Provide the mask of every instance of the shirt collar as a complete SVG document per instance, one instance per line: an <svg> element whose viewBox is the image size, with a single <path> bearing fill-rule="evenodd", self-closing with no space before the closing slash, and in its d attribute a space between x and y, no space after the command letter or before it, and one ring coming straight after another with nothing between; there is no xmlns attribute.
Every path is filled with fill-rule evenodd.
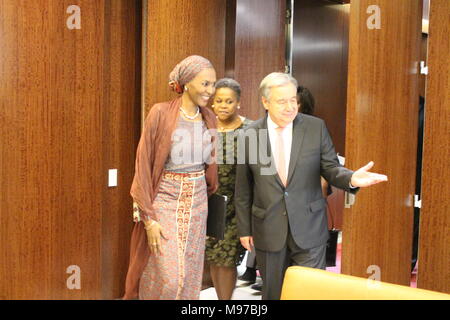
<svg viewBox="0 0 450 320"><path fill-rule="evenodd" d="M279 127L271 118L269 113L268 115L267 121L267 125L269 130L274 130ZM294 122L291 122L284 128L288 129L292 129L293 123Z"/></svg>

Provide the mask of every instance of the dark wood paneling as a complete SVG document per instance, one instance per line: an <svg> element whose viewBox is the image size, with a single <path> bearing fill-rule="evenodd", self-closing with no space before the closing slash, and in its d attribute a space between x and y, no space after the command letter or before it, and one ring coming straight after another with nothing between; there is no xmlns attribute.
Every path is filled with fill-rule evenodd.
<svg viewBox="0 0 450 320"><path fill-rule="evenodd" d="M260 1L256 0L178 1L148 1L147 7L145 62L145 113L154 103L171 99L177 96L167 87L168 75L175 65L184 58L192 54L202 55L211 60L216 70L218 79L224 76L233 77L242 84L241 113L253 119L261 117L264 113L258 94L259 85L264 76L273 71L284 71L285 37L284 31L285 1L281 0ZM175 20L177 27L173 27Z"/></svg>
<svg viewBox="0 0 450 320"><path fill-rule="evenodd" d="M145 32L146 45L145 52L145 106L146 112L154 103L171 100L177 96L171 91L168 85L168 76L177 63L188 56L195 54L203 56L211 61L215 68L218 79L224 76L225 62L225 38L226 0L220 0L172 1L162 0L147 1L146 16L147 28Z"/></svg>
<svg viewBox="0 0 450 320"><path fill-rule="evenodd" d="M135 157L135 152L140 135L141 93L141 71L142 5L141 1L114 0L107 1L105 7L104 82L103 145L102 143L103 170L102 184L106 185L108 169L118 169L118 186L114 188L103 188L102 217L102 298L107 300L123 296L126 273L128 269L129 248L132 226L132 199L129 193L134 175Z"/></svg>
<svg viewBox="0 0 450 320"><path fill-rule="evenodd" d="M347 118L346 135L346 167L357 169L372 160L376 163L373 171L387 174L390 181L359 191L354 207L345 211L344 220L342 259L342 273L368 278L367 269L371 265L379 266L381 273L381 281L410 285L413 209L413 198L415 187L416 153L418 120L418 64L420 52L422 0L401 1L378 0L351 1L350 26ZM366 23L369 16L366 12L369 5L378 5L381 10L381 29L369 30Z"/></svg>
<svg viewBox="0 0 450 320"><path fill-rule="evenodd" d="M259 87L260 83L265 76L272 72L284 72L285 60L285 18L286 4L284 0L236 0L235 53L235 59L234 71L233 76L242 86L241 106L240 113L245 116L255 120L262 117L265 113L259 95Z"/></svg>
<svg viewBox="0 0 450 320"><path fill-rule="evenodd" d="M0 0L0 35L2 46L0 53L0 95L1 99L0 118L0 207L1 248L0 281L0 299L102 299L102 281L111 280L118 282L120 277L113 279L118 273L102 275L102 259L118 251L125 251L123 244L113 236L107 238L102 226L102 211L108 212L106 217L117 220L106 222L109 226L122 224L125 219L118 217L116 202L103 208L107 185L105 166L119 166L119 181L128 181L134 166L129 166L130 156L136 145L133 128L140 128L138 119L131 109L125 112L123 108L134 108L135 77L126 73L129 67L134 68L134 44L121 37L121 31L110 37L109 45L105 43L105 26L111 22L104 19L125 19L130 17L125 11L120 18L113 13L119 7L118 0L110 7L112 11L109 18L105 17L105 8L111 1L22 1ZM81 7L81 30L70 30L66 27L67 7L74 4ZM79 266L81 271L81 290L69 290L65 284L69 276L65 270L72 265ZM115 51L107 67L105 51L113 44L117 46L131 45ZM121 85L114 84L119 67L125 78ZM110 258L112 269L121 263L115 262L125 256L126 252L118 253L121 258ZM128 185L114 196L125 198L130 189ZM110 163L111 154L124 159L120 164ZM114 99L123 99L120 111L115 109L120 103ZM124 132L123 140L113 142L119 135ZM125 214L131 223L131 208ZM121 226L121 231L125 233L126 226ZM126 19L130 25L134 19ZM117 57L121 51L125 56ZM130 1L119 1L124 4Z"/></svg>
<svg viewBox="0 0 450 320"><path fill-rule="evenodd" d="M345 131L348 57L349 17L350 6L323 0L297 0L294 4L293 27L293 51L292 60L293 76L298 80L299 84L308 88L315 98L315 115L325 121L335 146L336 151L341 155L345 155ZM333 217L335 227L342 230L344 202L343 192L333 188L334 192L328 197L329 209L328 214L329 226L331 228L331 214Z"/></svg>
<svg viewBox="0 0 450 320"><path fill-rule="evenodd" d="M450 57L450 2L446 0L432 0L430 4L430 15L428 57L428 72L426 91L426 109L425 109L422 181L422 204L420 220L419 252L418 267L418 287L426 289L450 293L450 191L448 184L450 177L450 171L448 167L448 159L450 159L450 69L449 65Z"/></svg>
<svg viewBox="0 0 450 320"><path fill-rule="evenodd" d="M346 89L347 91L348 29L349 5L338 4L323 0L297 0L294 4L293 27L293 58L292 65L293 76L298 80L299 84L308 88L314 96L316 104L314 115L324 120L331 135L337 152L345 156Z"/></svg>
<svg viewBox="0 0 450 320"><path fill-rule="evenodd" d="M236 13L237 4L237 0L226 0L226 14L225 37L225 77L234 78L235 63L236 29L236 19L237 11Z"/></svg>

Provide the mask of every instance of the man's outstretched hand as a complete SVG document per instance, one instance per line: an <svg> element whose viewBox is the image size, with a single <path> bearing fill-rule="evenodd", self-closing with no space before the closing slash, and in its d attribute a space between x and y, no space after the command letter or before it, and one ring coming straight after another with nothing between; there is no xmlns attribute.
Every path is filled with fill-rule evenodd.
<svg viewBox="0 0 450 320"><path fill-rule="evenodd" d="M367 187L388 180L387 176L381 174L369 172L369 170L373 167L374 163L375 162L371 161L368 164L354 172L351 178L351 182L350 182L353 187Z"/></svg>

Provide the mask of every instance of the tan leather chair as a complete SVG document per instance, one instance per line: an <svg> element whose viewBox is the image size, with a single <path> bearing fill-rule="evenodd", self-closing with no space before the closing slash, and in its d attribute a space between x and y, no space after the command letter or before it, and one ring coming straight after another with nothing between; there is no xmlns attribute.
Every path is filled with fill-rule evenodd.
<svg viewBox="0 0 450 320"><path fill-rule="evenodd" d="M281 297L282 300L450 300L450 295L442 293L393 284L371 280L369 279L334 273L323 270L296 266L287 268L284 280Z"/></svg>

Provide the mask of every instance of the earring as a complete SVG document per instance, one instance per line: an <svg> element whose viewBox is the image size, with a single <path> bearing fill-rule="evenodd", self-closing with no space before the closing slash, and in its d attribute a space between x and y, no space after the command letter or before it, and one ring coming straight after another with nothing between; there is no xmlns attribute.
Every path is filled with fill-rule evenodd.
<svg viewBox="0 0 450 320"><path fill-rule="evenodd" d="M187 91L188 91L188 87L184 86L184 90Z"/></svg>
<svg viewBox="0 0 450 320"><path fill-rule="evenodd" d="M211 105L212 108L214 108L214 105Z"/></svg>
<svg viewBox="0 0 450 320"><path fill-rule="evenodd" d="M238 104L237 109L240 109L240 105L239 106Z"/></svg>

